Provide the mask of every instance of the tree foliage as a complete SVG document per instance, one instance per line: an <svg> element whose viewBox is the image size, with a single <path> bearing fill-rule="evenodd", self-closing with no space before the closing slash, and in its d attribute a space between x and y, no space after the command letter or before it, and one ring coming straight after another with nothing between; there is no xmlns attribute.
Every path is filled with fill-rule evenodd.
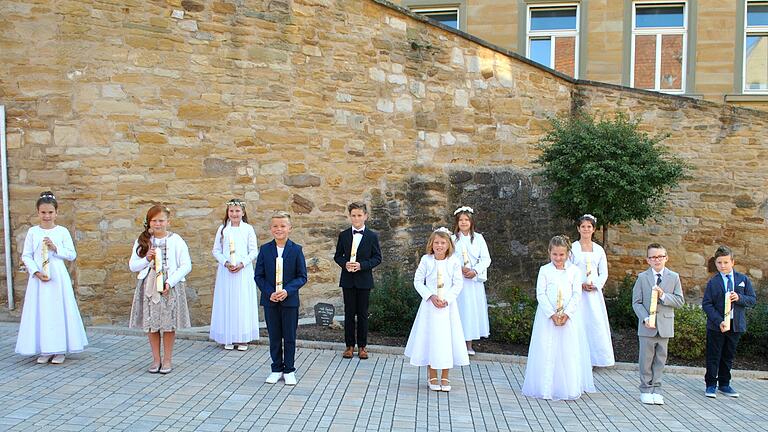
<svg viewBox="0 0 768 432"><path fill-rule="evenodd" d="M621 113L611 120L603 118L597 119L586 113L581 112L575 115L551 120L553 128L540 142L541 156L535 161L542 165L542 174L546 183L554 187L551 197L561 216L574 220L586 212L596 216L601 227L635 221L642 222L659 213L666 201L667 191L687 176L689 165L670 153L661 143L668 135L659 135L652 137L638 129L638 123Z"/></svg>

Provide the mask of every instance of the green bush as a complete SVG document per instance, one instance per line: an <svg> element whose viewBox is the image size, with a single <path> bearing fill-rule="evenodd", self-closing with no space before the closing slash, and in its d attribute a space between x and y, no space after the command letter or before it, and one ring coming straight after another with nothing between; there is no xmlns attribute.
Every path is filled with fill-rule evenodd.
<svg viewBox="0 0 768 432"><path fill-rule="evenodd" d="M768 303L762 302L758 302L755 307L747 309L746 313L747 325L747 331L741 338L737 349L740 354L742 352L754 355L763 356L768 355Z"/></svg>
<svg viewBox="0 0 768 432"><path fill-rule="evenodd" d="M520 287L511 287L503 289L499 296L500 304L494 305L489 308L489 315L491 331L491 338L500 342L527 345L530 341L537 304L536 300L522 291Z"/></svg>
<svg viewBox="0 0 768 432"><path fill-rule="evenodd" d="M605 298L607 312L611 327L615 329L636 329L638 325L638 319L634 311L632 304L632 291L634 284L636 278L630 275L625 275L618 287L617 294L612 297Z"/></svg>
<svg viewBox="0 0 768 432"><path fill-rule="evenodd" d="M369 330L380 332L388 336L408 336L420 304L421 298L413 285L413 280L402 274L396 269L390 269L380 274L375 287L370 294L369 311Z"/></svg>
<svg viewBox="0 0 768 432"><path fill-rule="evenodd" d="M707 319L705 314L700 305L686 304L682 307L675 310L675 336L669 340L669 352L673 355L677 357L689 360L693 360L704 359L706 346L706 327Z"/></svg>

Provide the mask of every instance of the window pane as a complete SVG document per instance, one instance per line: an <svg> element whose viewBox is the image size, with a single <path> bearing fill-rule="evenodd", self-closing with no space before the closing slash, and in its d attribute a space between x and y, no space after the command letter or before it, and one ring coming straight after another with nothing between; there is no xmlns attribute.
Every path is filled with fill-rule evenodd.
<svg viewBox="0 0 768 432"><path fill-rule="evenodd" d="M634 87L644 89L655 89L655 69L656 47L656 35L637 35L635 39Z"/></svg>
<svg viewBox="0 0 768 432"><path fill-rule="evenodd" d="M531 9L531 17L530 30L576 30L576 7L570 8L546 9Z"/></svg>
<svg viewBox="0 0 768 432"><path fill-rule="evenodd" d="M458 29L458 11L442 12L436 12L425 11L423 12L416 12L419 14L435 20L450 27Z"/></svg>
<svg viewBox="0 0 768 432"><path fill-rule="evenodd" d="M636 7L636 28L661 27L683 27L684 23L683 12L683 6L663 7Z"/></svg>
<svg viewBox="0 0 768 432"><path fill-rule="evenodd" d="M682 83L683 35L662 35L661 58L661 71L660 88L663 90L682 90Z"/></svg>
<svg viewBox="0 0 768 432"><path fill-rule="evenodd" d="M757 36L748 36L746 46L745 84L745 88L749 90L768 90L768 36L763 35Z"/></svg>
<svg viewBox="0 0 768 432"><path fill-rule="evenodd" d="M768 26L768 4L749 4L747 8L747 26Z"/></svg>
<svg viewBox="0 0 768 432"><path fill-rule="evenodd" d="M550 37L545 39L530 39L530 59L536 62L551 68L550 58L551 60L551 41Z"/></svg>
<svg viewBox="0 0 768 432"><path fill-rule="evenodd" d="M575 76L575 37L555 37L555 65L554 69L567 75L571 76Z"/></svg>

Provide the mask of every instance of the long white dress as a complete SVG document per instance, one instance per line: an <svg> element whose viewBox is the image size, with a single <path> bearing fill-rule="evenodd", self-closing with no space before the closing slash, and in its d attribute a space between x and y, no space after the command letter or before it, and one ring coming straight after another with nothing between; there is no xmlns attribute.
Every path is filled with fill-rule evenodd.
<svg viewBox="0 0 768 432"><path fill-rule="evenodd" d="M467 341L476 340L489 337L490 331L487 300L484 283L487 279L487 270L491 263L487 245L482 235L478 233L474 233L474 240L458 232L458 236L453 236L456 247L455 257L463 263L466 250L468 262L467 266L478 274L473 278L463 278L463 288L456 300L459 310L464 336Z"/></svg>
<svg viewBox="0 0 768 432"><path fill-rule="evenodd" d="M414 277L414 285L422 300L411 330L404 354L410 358L410 363L415 366L429 366L435 369L447 369L470 364L457 305L456 299L463 286L461 268L461 263L452 256L442 260L436 260L433 255L423 255ZM446 308L436 308L428 298L437 292L437 275L439 270L442 274L444 289L444 299L449 303Z"/></svg>
<svg viewBox="0 0 768 432"><path fill-rule="evenodd" d="M603 293L603 289L608 277L607 259L603 248L593 241L593 252L583 252L580 244L577 240L572 246L572 254L569 260L582 271L583 278L581 282L585 283L590 279L598 289L591 291L582 291L581 309L579 313L582 318L581 321L584 326L590 349L591 362L593 366L604 367L613 366L615 362L612 344L610 327ZM592 274L587 277L587 263L588 263Z"/></svg>
<svg viewBox="0 0 768 432"><path fill-rule="evenodd" d="M219 264L217 270L211 318L210 338L221 344L245 343L259 338L258 303L258 291L255 283L253 262L258 254L257 238L253 227L243 221L236 227L232 227L228 221L226 227L219 226L216 234L212 252ZM234 239L235 253L235 264L243 262L244 266L239 272L232 273L224 266L230 259L230 239Z"/></svg>
<svg viewBox="0 0 768 432"><path fill-rule="evenodd" d="M579 398L583 392L595 392L590 360L588 343L580 322L579 305L581 298L581 278L580 269L567 262L564 270L557 270L552 262L540 268L537 283L537 297L538 303L528 355L524 383L522 389L524 395L541 399L570 400ZM562 290L562 300L565 313L570 317L564 326L555 326L551 317L556 311L558 287Z"/></svg>
<svg viewBox="0 0 768 432"><path fill-rule="evenodd" d="M29 275L15 352L24 355L41 355L61 354L82 352L87 345L88 341L65 262L76 259L76 253L72 239L67 229L61 226L56 226L50 229L44 229L39 226L35 226L29 229L25 239L22 258ZM57 252L49 251L49 265L50 281L44 282L33 276L35 272L43 270L42 241L47 236L56 246Z"/></svg>

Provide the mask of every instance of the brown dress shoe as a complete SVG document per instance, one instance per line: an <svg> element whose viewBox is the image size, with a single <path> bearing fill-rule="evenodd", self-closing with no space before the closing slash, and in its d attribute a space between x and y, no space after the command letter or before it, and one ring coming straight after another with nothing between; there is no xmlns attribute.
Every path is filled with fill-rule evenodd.
<svg viewBox="0 0 768 432"><path fill-rule="evenodd" d="M348 346L344 352L343 353L343 358L349 359L353 358L353 351L354 347Z"/></svg>
<svg viewBox="0 0 768 432"><path fill-rule="evenodd" d="M364 360L369 358L369 356L366 347L359 347L358 354L359 359Z"/></svg>

